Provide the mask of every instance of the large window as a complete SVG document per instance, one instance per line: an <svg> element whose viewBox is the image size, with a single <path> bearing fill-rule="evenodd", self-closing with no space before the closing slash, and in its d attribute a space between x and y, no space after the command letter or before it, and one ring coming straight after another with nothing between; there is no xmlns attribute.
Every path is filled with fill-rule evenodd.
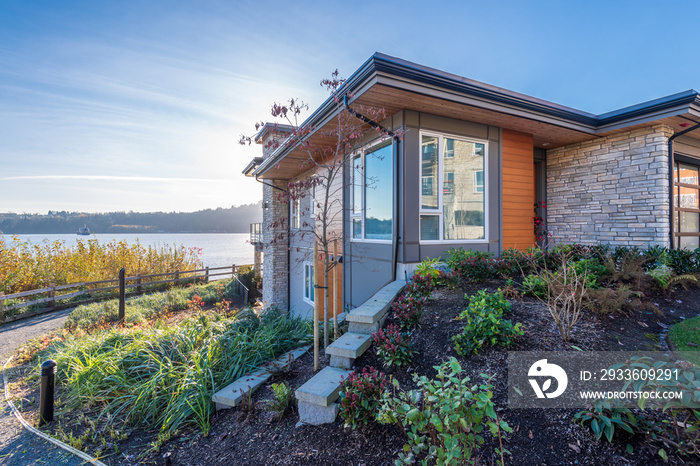
<svg viewBox="0 0 700 466"><path fill-rule="evenodd" d="M393 167L393 149L391 140L387 140L368 147L353 157L352 184L352 235L354 239L377 240L383 241L391 240L392 231Z"/></svg>
<svg viewBox="0 0 700 466"><path fill-rule="evenodd" d="M683 249L695 249L700 247L700 187L699 166L692 164L680 162L676 162L674 166L674 233L676 246Z"/></svg>
<svg viewBox="0 0 700 466"><path fill-rule="evenodd" d="M437 134L421 133L421 179L420 240L426 241L484 240L486 236L486 220L485 174L487 170L485 156L487 143Z"/></svg>
<svg viewBox="0 0 700 466"><path fill-rule="evenodd" d="M304 301L310 304L314 305L314 287L315 283L314 272L314 267L313 263L309 262L304 262Z"/></svg>

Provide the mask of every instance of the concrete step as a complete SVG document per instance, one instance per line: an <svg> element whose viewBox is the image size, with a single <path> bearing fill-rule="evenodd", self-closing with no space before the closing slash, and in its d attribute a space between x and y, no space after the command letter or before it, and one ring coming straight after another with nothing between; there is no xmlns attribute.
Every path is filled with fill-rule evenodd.
<svg viewBox="0 0 700 466"><path fill-rule="evenodd" d="M320 371L298 389L294 392L297 400L324 407L328 407L337 400L340 390L341 379L347 378L351 371L341 369L332 367L326 367Z"/></svg>
<svg viewBox="0 0 700 466"><path fill-rule="evenodd" d="M326 367L318 373L298 389L295 393L298 403L299 422L317 426L322 424L331 423L335 421L338 411L338 405L335 401L339 398L341 379L347 378L351 371L344 370L332 367Z"/></svg>
<svg viewBox="0 0 700 466"><path fill-rule="evenodd" d="M326 354L331 355L330 366L346 369L350 369L355 359L362 355L370 346L372 342L372 338L370 334L356 333L347 332L327 347Z"/></svg>
<svg viewBox="0 0 700 466"><path fill-rule="evenodd" d="M406 284L405 280L398 280L388 284L380 290L363 304L349 312L346 318L349 323L349 332L371 334L379 330L383 324L391 304L397 295L402 291Z"/></svg>
<svg viewBox="0 0 700 466"><path fill-rule="evenodd" d="M238 379L224 388L215 393L212 397L212 401L216 404L217 411L221 409L226 409L237 406L240 402L249 392L253 392L269 379L274 371L282 368L290 363L290 361L298 358L311 348L310 344L291 351L282 356L276 360L266 364L257 370Z"/></svg>

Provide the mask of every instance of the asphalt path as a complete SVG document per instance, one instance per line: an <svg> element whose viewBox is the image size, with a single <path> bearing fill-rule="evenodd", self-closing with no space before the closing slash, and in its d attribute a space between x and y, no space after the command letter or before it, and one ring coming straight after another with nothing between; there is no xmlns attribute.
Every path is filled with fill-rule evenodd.
<svg viewBox="0 0 700 466"><path fill-rule="evenodd" d="M1 402L0 415L0 465L7 466L48 465L57 466L71 466L85 464L81 459L24 429L15 417L4 398L4 382L0 374L0 398ZM74 308L71 308L42 315L6 324L0 326L0 369L11 355L22 343L45 334L61 327Z"/></svg>

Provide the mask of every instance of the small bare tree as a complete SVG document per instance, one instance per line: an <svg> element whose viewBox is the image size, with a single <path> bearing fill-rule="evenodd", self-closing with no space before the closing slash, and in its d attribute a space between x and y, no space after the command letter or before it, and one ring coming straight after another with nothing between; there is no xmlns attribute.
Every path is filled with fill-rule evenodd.
<svg viewBox="0 0 700 466"><path fill-rule="evenodd" d="M285 104L273 104L271 114L293 128L291 135L284 141L271 140L267 149L275 150L281 147L306 155L299 168L307 174L302 178L289 181L286 195L288 202L295 202L314 193L311 212L300 212L299 215L306 214L311 223L304 221L300 226L310 228L300 233L302 235L311 234L318 249L318 256L313 259L321 263L324 280L323 291L328 289L330 273L337 264L337 258L332 258L332 246L335 241L342 241L344 207L342 203L344 184L344 171L347 167L358 171L361 167L352 167L352 159L359 147L372 131L380 138L400 137L378 124L387 117L384 110L371 107L358 106L353 110L345 103L341 95L344 91L345 80L340 78L337 70L328 78L320 82L329 92L337 114L333 121L320 128L300 124L299 119L309 106L298 99L291 99ZM329 346L329 293L324 291L324 350ZM314 315L315 333L315 367L318 368L318 344L317 319ZM251 144L253 137L241 136L240 144ZM334 327L337 336L337 318ZM256 130L263 124L257 123ZM284 222L283 218L275 222Z"/></svg>
<svg viewBox="0 0 700 466"><path fill-rule="evenodd" d="M582 271L575 268L570 261L567 254L560 252L560 266L555 272L546 268L538 274L544 282L544 296L540 295L535 288L534 282L526 281L524 284L528 291L545 305L553 319L564 341L570 341L572 330L580 317L581 313L588 291L587 279L588 271L585 267Z"/></svg>

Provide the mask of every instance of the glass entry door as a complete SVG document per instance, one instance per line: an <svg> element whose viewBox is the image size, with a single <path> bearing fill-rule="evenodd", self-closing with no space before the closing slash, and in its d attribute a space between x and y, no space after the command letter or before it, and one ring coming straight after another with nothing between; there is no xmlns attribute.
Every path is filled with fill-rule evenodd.
<svg viewBox="0 0 700 466"><path fill-rule="evenodd" d="M676 247L683 249L695 249L700 247L700 189L699 166L682 162L676 162L674 166L674 234Z"/></svg>

